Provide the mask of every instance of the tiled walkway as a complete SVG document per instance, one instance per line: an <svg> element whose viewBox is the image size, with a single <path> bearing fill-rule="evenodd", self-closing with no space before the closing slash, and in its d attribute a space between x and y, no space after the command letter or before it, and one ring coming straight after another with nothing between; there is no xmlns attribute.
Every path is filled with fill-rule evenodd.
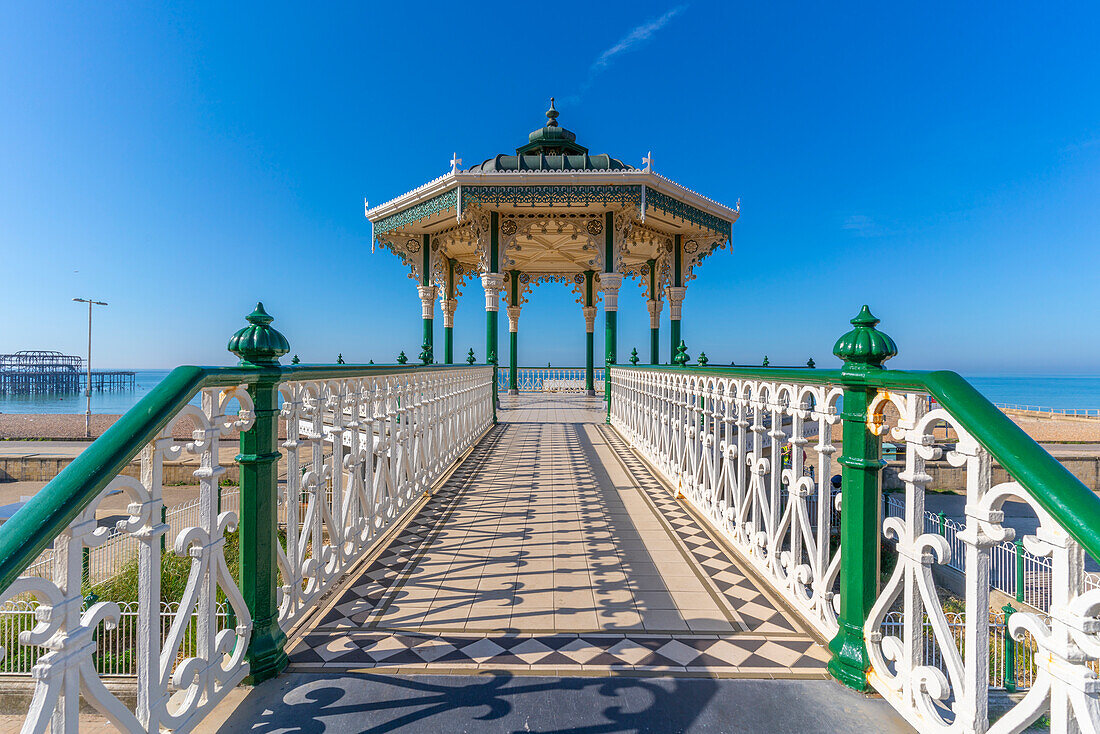
<svg viewBox="0 0 1100 734"><path fill-rule="evenodd" d="M292 667L297 671L381 668L422 672L465 672L494 669L547 674L605 673L619 671L761 677L823 677L826 652L791 615L760 590L603 421L602 401L576 396L502 398L501 421L395 539L334 597L317 622L291 648Z"/></svg>

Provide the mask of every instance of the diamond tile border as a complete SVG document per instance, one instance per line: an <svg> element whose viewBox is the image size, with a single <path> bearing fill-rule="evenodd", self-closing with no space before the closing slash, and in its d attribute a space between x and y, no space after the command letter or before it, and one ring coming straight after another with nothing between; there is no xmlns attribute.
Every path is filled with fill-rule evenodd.
<svg viewBox="0 0 1100 734"><path fill-rule="evenodd" d="M731 634L692 632L539 632L448 630L419 631L377 629L378 622L435 536L446 531L446 520L468 490L507 429L507 423L491 430L442 487L438 488L364 569L333 596L330 605L289 649L292 671L374 668L436 673L475 672L486 669L505 669L517 672L563 672L599 675L622 673L804 678L826 678L827 652L800 624L789 617L742 572L729 553L669 491L614 430L602 425L595 426L665 525L666 531L689 557L723 605L737 613L745 631Z"/></svg>
<svg viewBox="0 0 1100 734"><path fill-rule="evenodd" d="M614 429L607 426L599 426L599 430L631 475L635 482L654 505L658 515L664 518L679 541L686 547L694 562L705 570L704 574L723 596L725 603L741 617L750 632L774 634L807 635L806 628L786 614L750 579L689 512L653 474L648 466L639 458Z"/></svg>
<svg viewBox="0 0 1100 734"><path fill-rule="evenodd" d="M703 670L719 673L749 673L772 672L785 677L826 677L827 652L810 638L776 638L759 635L676 635L591 633L569 634L479 636L475 634L430 634L414 632L367 631L346 633L334 641L330 633L308 634L290 649L291 671L344 670L363 668L399 668L405 666L437 668L561 668L576 667L590 671L613 669L659 669L672 674Z"/></svg>

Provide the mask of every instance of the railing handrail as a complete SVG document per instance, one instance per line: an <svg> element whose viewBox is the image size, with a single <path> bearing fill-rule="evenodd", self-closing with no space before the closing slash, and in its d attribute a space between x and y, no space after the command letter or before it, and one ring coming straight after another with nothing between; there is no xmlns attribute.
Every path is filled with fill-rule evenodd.
<svg viewBox="0 0 1100 734"><path fill-rule="evenodd" d="M201 389L253 384L262 377L278 376L278 382L381 376L419 371L484 368L484 364L416 365L300 364L269 367L239 366L233 367L181 366L174 369L145 396L84 450L52 480L0 527L0 589L6 589L27 568L62 530L69 525Z"/></svg>
<svg viewBox="0 0 1100 734"><path fill-rule="evenodd" d="M862 386L887 390L923 392L932 395L1016 481L1030 492L1038 504L1065 528L1068 533L1094 558L1100 559L1100 498L1028 435L1003 412L954 371L916 371L873 369L860 373L846 373L840 370L679 366L610 364L610 368L666 371L699 376L746 378L858 387Z"/></svg>

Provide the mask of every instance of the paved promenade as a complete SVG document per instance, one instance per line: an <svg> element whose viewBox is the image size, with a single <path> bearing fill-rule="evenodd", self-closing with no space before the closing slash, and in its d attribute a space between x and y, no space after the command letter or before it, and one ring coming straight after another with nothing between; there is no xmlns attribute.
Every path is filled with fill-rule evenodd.
<svg viewBox="0 0 1100 734"><path fill-rule="evenodd" d="M490 669L555 675L622 671L756 677L824 678L827 653L802 624L760 589L603 422L602 401L578 397L525 397L505 399L500 422L393 542L342 589L290 651L294 671L375 668L403 671L474 672Z"/></svg>

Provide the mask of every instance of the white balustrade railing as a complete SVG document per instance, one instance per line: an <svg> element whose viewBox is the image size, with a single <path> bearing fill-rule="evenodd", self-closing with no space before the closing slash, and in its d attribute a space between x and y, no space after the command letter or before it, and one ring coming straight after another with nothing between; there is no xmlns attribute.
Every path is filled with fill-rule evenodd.
<svg viewBox="0 0 1100 734"><path fill-rule="evenodd" d="M80 697L124 732L190 731L250 672L247 652L253 627L249 610L224 557L225 535L237 527L235 501L218 506L218 483L225 470L218 462L221 441L253 426L255 409L247 388L242 386L201 390L201 407L187 405L174 414L140 454L141 478L116 476L87 504L53 541L51 574L23 574L0 593L0 632L27 623L27 611L33 610L33 627L17 629L18 645L5 633L0 668L18 672L30 660L35 689L23 731L75 731ZM288 439L283 444L287 481L280 486L287 545L277 551L281 577L279 623L287 629L303 616L328 586L371 548L375 540L459 459L492 423L492 367L413 370L318 381L290 381L280 384ZM127 496L129 517L116 530L136 546L138 593L137 604L86 600L82 592L83 550L101 548L112 536L111 530L97 526L96 511L103 498L120 490ZM178 510L179 526L161 521L164 486L162 464L185 453L199 456L199 497ZM161 537L167 538L168 551L191 560L190 573L178 604L161 605ZM130 708L104 686L103 675L135 674L137 706ZM193 440L182 445L171 438L177 426L191 425Z"/></svg>
<svg viewBox="0 0 1100 734"><path fill-rule="evenodd" d="M1052 559L1035 555L1018 543L1005 540L990 547L990 587L1013 596L1020 601L1044 612L1048 612L1051 599L1052 569ZM952 550L949 560L941 564L965 573L965 562L964 541L958 536L965 529L965 525L926 510L924 514L924 533L942 535ZM884 498L884 517L904 517L904 500L890 494ZM1086 586L1091 578L1096 578L1095 574L1086 576ZM1021 577L1023 581L1022 588L1018 588Z"/></svg>
<svg viewBox="0 0 1100 734"><path fill-rule="evenodd" d="M830 541L836 527L833 509L839 497L832 492L833 456L837 449L831 439L831 427L838 422L836 406L841 390L827 386L791 385L761 381L720 379L652 369L612 368L611 424L751 562L821 634L829 638L837 632L838 599L835 590L841 555ZM793 447L784 463L784 447Z"/></svg>
<svg viewBox="0 0 1100 734"><path fill-rule="evenodd" d="M517 388L519 392L579 393L585 391L585 367L544 368L528 367L518 367L517 372ZM597 394L602 394L604 388L605 368L594 368L594 389ZM501 367L498 371L498 391L505 392L509 386L509 369Z"/></svg>
<svg viewBox="0 0 1100 734"><path fill-rule="evenodd" d="M280 501L286 516L286 548L279 548L278 563L284 583L279 592L279 620L287 630L413 502L438 480L492 423L491 367L401 374L333 381L290 382L282 384L282 415L288 426L287 439L283 444L287 461L287 480L280 488Z"/></svg>
<svg viewBox="0 0 1100 734"><path fill-rule="evenodd" d="M903 443L905 495L902 515L883 519L883 536L897 544L897 565L879 591L865 623L864 638L870 661L866 681L922 732L1019 732L1046 714L1055 732L1100 730L1100 684L1095 669L1100 653L1100 589L1086 589L1083 549L1026 488L1015 481L992 484L992 458L961 420L920 392L873 390L865 429ZM704 370L613 367L611 374L610 422L809 624L830 639L838 629L840 551L832 549L833 522L828 511L830 464L837 449L830 438L842 397L843 373L818 374L801 383L786 370L782 379L769 379L765 370ZM1033 640L1035 668L1029 691L995 722L989 723L990 660L995 644L990 625L990 561L993 548L1015 536L1003 523L1002 505L1010 499L1026 503L1039 518L1038 530L1022 539L1027 552L1050 563L1049 616L1019 610L1006 619L1007 631L1018 641ZM949 539L925 526L924 493L931 479L924 462L941 458L966 472L966 522ZM944 611L930 567L963 558L965 616L952 618ZM958 441L939 446L932 427L945 425ZM801 447L813 448L817 466L812 478L805 470ZM918 383L922 377L899 372L901 385ZM818 441L810 447L806 425L818 427ZM781 448L794 447L785 466Z"/></svg>

